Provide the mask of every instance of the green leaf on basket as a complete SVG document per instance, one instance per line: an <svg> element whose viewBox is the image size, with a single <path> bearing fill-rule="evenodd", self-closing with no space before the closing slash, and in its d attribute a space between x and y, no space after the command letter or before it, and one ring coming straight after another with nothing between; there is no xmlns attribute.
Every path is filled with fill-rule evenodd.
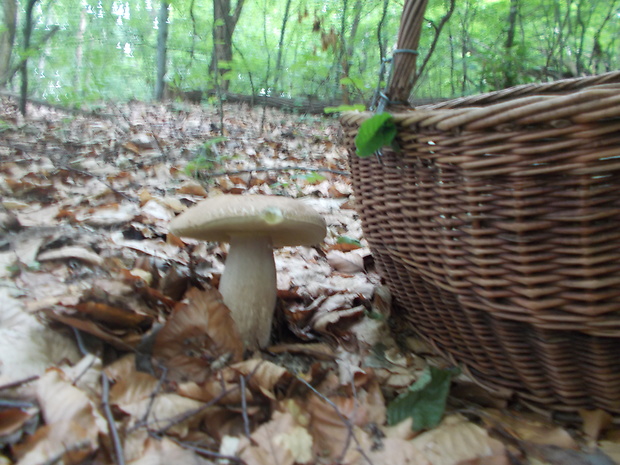
<svg viewBox="0 0 620 465"><path fill-rule="evenodd" d="M370 156L382 147L391 145L397 133L397 129L392 116L388 113L384 112L373 116L365 121L361 124L356 137L355 142L357 150L357 155L363 158Z"/></svg>
<svg viewBox="0 0 620 465"><path fill-rule="evenodd" d="M439 424L444 414L452 377L459 373L459 369L440 369L433 367L427 367L418 380L409 387L407 391L400 395L389 404L387 408L388 424L393 425L411 417L413 421L411 428L415 431L432 428Z"/></svg>

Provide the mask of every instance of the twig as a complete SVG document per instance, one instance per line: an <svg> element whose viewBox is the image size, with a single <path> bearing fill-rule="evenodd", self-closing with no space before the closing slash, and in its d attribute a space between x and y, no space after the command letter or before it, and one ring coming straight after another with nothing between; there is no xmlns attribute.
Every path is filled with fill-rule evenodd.
<svg viewBox="0 0 620 465"><path fill-rule="evenodd" d="M169 420L169 421L166 425L155 432L157 434L164 434L171 428L176 425L181 423L186 420L199 413L214 405L226 396L234 392L239 389L239 386L235 386L223 392L213 399L198 408L190 410L175 416Z"/></svg>
<svg viewBox="0 0 620 465"><path fill-rule="evenodd" d="M33 375L35 376L30 376L30 377L15 381L4 385L0 385L0 391L10 389L17 387L19 387L24 384L30 383L30 382L38 380L40 376L38 375Z"/></svg>
<svg viewBox="0 0 620 465"><path fill-rule="evenodd" d="M246 392L245 394L246 383L245 376L241 376L240 381L242 413L243 420L244 424L244 430L246 437L250 438L249 417L248 419L247 405Z"/></svg>
<svg viewBox="0 0 620 465"><path fill-rule="evenodd" d="M353 432L353 426L350 420L342 414L334 402L321 393L314 387L300 376L296 374L296 379L306 386L316 395L333 408L335 412L341 420L347 427L348 431L347 439L340 457L335 461L340 464L343 460L347 450L348 450L351 439L356 443L357 449L365 460L371 465L373 465L373 463L363 449L359 441Z"/></svg>
<svg viewBox="0 0 620 465"><path fill-rule="evenodd" d="M31 408L35 406L35 404L30 402L24 401L5 399L0 399L0 408L13 408L26 409Z"/></svg>
<svg viewBox="0 0 620 465"><path fill-rule="evenodd" d="M116 463L119 465L125 465L124 453L118 432L109 403L109 394L110 382L105 372L102 372L102 384L103 388L102 393L102 404L104 412L108 425L114 448L114 452L116 457Z"/></svg>
<svg viewBox="0 0 620 465"><path fill-rule="evenodd" d="M66 447L61 451L57 453L44 462L38 462L42 465L53 465L61 461L66 453L78 451L86 447L91 446L91 441L87 440L83 440L71 445L70 447Z"/></svg>
<svg viewBox="0 0 620 465"><path fill-rule="evenodd" d="M315 167L284 166L286 167L270 167L272 168L257 167L249 169L226 171L200 173L206 177L216 177L241 174L246 173L258 172L281 171L287 171L294 170L299 171L326 172L346 176L350 176L350 173L346 171L334 170L326 168Z"/></svg>
<svg viewBox="0 0 620 465"><path fill-rule="evenodd" d="M59 168L74 172L81 175L91 177L96 180L103 184L109 189L113 192L126 199L134 203L139 203L139 199L135 198L124 193L116 189L109 183L105 181L98 176L86 171L81 170L65 165L59 165L58 168Z"/></svg>
<svg viewBox="0 0 620 465"><path fill-rule="evenodd" d="M210 457L226 460L237 463L246 465L246 462L240 458L232 456L223 455L219 453L213 451L189 444L183 442L178 440L171 436L166 436L170 440L176 444L186 449L191 450ZM164 436L153 432L150 432L151 436L161 440Z"/></svg>
<svg viewBox="0 0 620 465"><path fill-rule="evenodd" d="M154 391L150 393L149 403L145 412L141 420L136 424L132 430L142 425L146 425L147 423L148 417L151 411L157 396L161 390L163 383L166 378L168 369L164 366L159 366L162 370L162 374L159 379Z"/></svg>

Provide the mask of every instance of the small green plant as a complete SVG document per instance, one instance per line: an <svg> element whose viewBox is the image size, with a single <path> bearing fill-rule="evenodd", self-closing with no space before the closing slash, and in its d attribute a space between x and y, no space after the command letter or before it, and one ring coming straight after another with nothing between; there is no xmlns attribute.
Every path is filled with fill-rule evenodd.
<svg viewBox="0 0 620 465"><path fill-rule="evenodd" d="M0 120L0 133L9 130L14 129L14 126L10 123L1 119Z"/></svg>
<svg viewBox="0 0 620 465"><path fill-rule="evenodd" d="M316 184L321 182L325 180L327 178L326 177L317 172L312 172L298 176L298 178L304 180L306 183L311 184Z"/></svg>
<svg viewBox="0 0 620 465"><path fill-rule="evenodd" d="M225 157L217 152L215 149L216 145L227 140L226 137L219 136L208 140L201 146L195 158L187 163L184 170L186 175L196 178L201 178L200 174L203 172L213 170L216 165L220 163Z"/></svg>

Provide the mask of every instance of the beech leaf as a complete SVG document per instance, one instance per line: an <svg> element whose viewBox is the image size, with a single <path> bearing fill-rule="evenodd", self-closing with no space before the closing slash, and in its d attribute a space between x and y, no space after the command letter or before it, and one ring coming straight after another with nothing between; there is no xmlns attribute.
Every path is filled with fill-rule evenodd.
<svg viewBox="0 0 620 465"><path fill-rule="evenodd" d="M434 427L439 424L443 416L450 387L451 380L458 370L454 369L444 370L429 366L422 374L415 383L410 386L407 391L400 395L389 404L387 410L389 424L394 425L410 417L413 419L412 430L417 431Z"/></svg>
<svg viewBox="0 0 620 465"><path fill-rule="evenodd" d="M358 131L355 141L358 156L363 158L368 157L384 146L391 145L397 132L397 129L391 114L385 112L373 116L362 123Z"/></svg>

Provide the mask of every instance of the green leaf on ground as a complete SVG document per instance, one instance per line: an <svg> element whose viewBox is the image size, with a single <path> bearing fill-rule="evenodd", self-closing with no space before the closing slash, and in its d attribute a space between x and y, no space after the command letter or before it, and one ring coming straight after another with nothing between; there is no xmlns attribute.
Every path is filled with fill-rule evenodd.
<svg viewBox="0 0 620 465"><path fill-rule="evenodd" d="M337 244L344 244L353 245L357 246L362 247L361 243L359 240L346 236L339 236L337 239Z"/></svg>
<svg viewBox="0 0 620 465"><path fill-rule="evenodd" d="M357 150L357 155L363 158L370 156L382 147L391 145L397 133L397 129L392 116L388 113L384 112L373 116L361 124L356 137L355 142Z"/></svg>
<svg viewBox="0 0 620 465"><path fill-rule="evenodd" d="M427 367L418 380L408 388L408 390L392 401L387 407L388 423L394 425L410 417L413 419L412 428L416 431L433 428L439 424L443 416L450 387L452 377L458 374L458 369L440 369L433 367Z"/></svg>

